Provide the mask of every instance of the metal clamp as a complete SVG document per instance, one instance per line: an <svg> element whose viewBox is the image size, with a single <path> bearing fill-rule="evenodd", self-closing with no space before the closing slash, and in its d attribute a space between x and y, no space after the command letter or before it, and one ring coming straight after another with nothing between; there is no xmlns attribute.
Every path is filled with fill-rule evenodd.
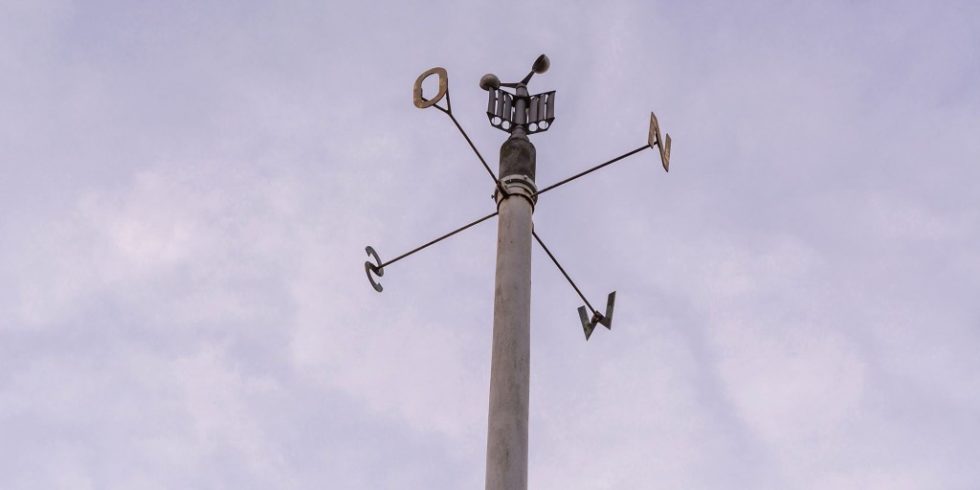
<svg viewBox="0 0 980 490"><path fill-rule="evenodd" d="M502 194L499 188L494 191L494 198L498 207L503 200L511 196L518 196L528 200L533 209L537 201L537 189L532 179L526 175L515 175L504 176L500 181L506 194Z"/></svg>

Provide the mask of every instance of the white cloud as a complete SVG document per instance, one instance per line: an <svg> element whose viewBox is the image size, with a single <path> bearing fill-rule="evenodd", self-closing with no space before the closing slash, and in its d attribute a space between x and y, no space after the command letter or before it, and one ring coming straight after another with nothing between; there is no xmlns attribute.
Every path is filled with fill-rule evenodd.
<svg viewBox="0 0 980 490"><path fill-rule="evenodd" d="M410 106L413 76L435 63L448 66L455 113L492 165L503 134L483 125L485 97L475 82L487 70L511 79L542 50L554 64L533 86L559 90L559 121L537 139L539 174L546 183L645 142L646 113L655 109L675 139L671 172L663 175L650 151L542 197L535 216L539 230L591 299L617 289L616 324L584 343L574 310L579 302L542 255L535 255L533 316L531 482L545 488L970 488L977 483L977 342L978 239L976 93L972 13L913 6L724 6L700 5L534 6L514 18L508 6L419 11L411 6L318 5L153 7L7 4L3 78L0 172L0 482L4 488L471 488L482 481L487 398L494 226L488 223L387 269L382 296L365 284L364 245L373 244L386 259L491 210L487 177L444 115Z"/></svg>

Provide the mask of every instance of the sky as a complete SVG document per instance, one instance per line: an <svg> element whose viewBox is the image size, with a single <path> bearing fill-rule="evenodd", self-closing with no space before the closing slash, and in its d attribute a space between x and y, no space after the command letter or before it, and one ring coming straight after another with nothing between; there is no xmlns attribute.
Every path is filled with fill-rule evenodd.
<svg viewBox="0 0 980 490"><path fill-rule="evenodd" d="M576 311L581 302L540 249L533 250L529 482L533 489L980 489L980 192L980 5L975 2L416 2L3 0L0 9L0 483L3 489L482 489L484 475L496 227L491 220L387 268L378 295L363 276L367 244L388 259L494 210L486 173L444 113L412 106L412 83L430 67L446 67L454 114L493 166L506 134L488 125L479 77L488 72L516 81L541 52L551 57L551 69L531 81L531 92L557 90L555 123L535 137L538 184L543 186L645 144L651 110L673 138L671 172L663 173L656 151L645 151L541 197L534 227L594 304L617 290L615 321L585 341Z"/></svg>

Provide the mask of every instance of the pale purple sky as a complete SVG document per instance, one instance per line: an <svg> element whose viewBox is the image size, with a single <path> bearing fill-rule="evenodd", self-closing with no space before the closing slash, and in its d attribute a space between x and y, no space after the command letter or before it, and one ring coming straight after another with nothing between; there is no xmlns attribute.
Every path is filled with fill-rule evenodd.
<svg viewBox="0 0 980 490"><path fill-rule="evenodd" d="M671 173L665 175L651 150L541 197L535 226L594 303L618 290L614 329L584 341L576 310L580 300L537 248L533 268L530 484L533 489L980 489L980 91L980 5L974 2L554 2L394 3L14 0L0 4L0 487L6 489L467 489L483 487L495 229L489 222L386 269L381 296L369 288L362 267L368 243L386 259L493 210L486 173L445 115L411 105L411 85L419 73L433 66L447 67L454 113L492 162L505 135L487 124L479 77L488 71L513 80L543 51L553 68L532 81L532 91L557 90L557 119L551 130L535 137L541 186L644 144L651 109L674 139Z"/></svg>

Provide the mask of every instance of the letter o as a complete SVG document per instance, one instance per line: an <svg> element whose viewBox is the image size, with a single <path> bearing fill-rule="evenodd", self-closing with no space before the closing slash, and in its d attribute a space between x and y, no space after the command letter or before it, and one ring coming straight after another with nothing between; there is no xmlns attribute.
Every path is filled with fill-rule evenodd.
<svg viewBox="0 0 980 490"><path fill-rule="evenodd" d="M448 78L447 71L441 67L434 67L422 73L415 82L413 92L413 97L414 105L418 108L427 108L437 103L446 95L448 88ZM435 73L439 76L439 85L438 92L434 98L430 99L424 98L422 94L422 84L424 80Z"/></svg>

